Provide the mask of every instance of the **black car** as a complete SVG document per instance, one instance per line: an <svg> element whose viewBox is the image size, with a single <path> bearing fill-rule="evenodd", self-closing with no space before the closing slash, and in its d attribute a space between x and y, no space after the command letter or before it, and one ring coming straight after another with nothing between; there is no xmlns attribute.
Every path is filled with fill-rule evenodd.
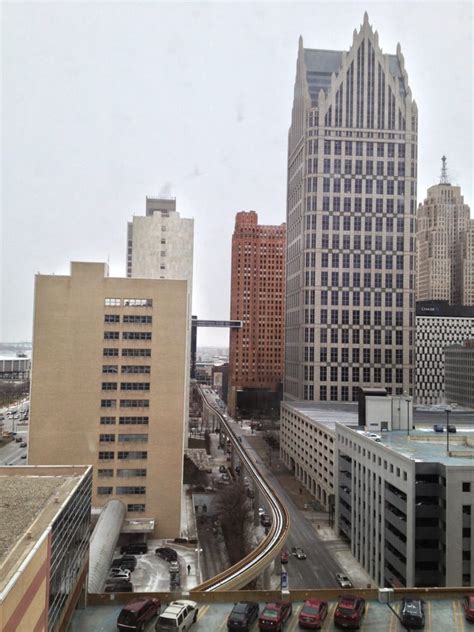
<svg viewBox="0 0 474 632"><path fill-rule="evenodd" d="M108 593L113 592L133 592L133 585L129 580L115 579L112 578L107 580L104 590L104 592Z"/></svg>
<svg viewBox="0 0 474 632"><path fill-rule="evenodd" d="M254 622L258 617L259 613L259 608L258 603L252 602L240 602L235 604L233 609L230 614L227 621L227 629L230 631L249 631L251 628Z"/></svg>
<svg viewBox="0 0 474 632"><path fill-rule="evenodd" d="M400 619L403 625L410 628L420 629L424 628L425 620L424 607L424 603L422 599L414 598L403 598L400 614Z"/></svg>
<svg viewBox="0 0 474 632"><path fill-rule="evenodd" d="M166 561L169 562L178 560L178 556L177 552L173 549L169 547L162 547L155 549L155 554Z"/></svg>
<svg viewBox="0 0 474 632"><path fill-rule="evenodd" d="M120 551L122 555L125 554L144 554L148 552L148 546L146 542L137 542L133 543L122 545Z"/></svg>
<svg viewBox="0 0 474 632"><path fill-rule="evenodd" d="M456 433L457 431L457 430L456 426L452 424L448 424L447 428L449 433Z"/></svg>
<svg viewBox="0 0 474 632"><path fill-rule="evenodd" d="M126 569L131 571L131 572L135 570L137 563L137 558L133 555L123 555L122 557L114 559L112 563L112 567L116 567Z"/></svg>

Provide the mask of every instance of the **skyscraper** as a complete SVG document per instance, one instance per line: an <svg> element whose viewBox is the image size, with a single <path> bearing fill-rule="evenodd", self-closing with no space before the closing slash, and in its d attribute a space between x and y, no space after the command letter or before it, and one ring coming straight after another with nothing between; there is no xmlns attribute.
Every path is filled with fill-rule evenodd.
<svg viewBox="0 0 474 632"><path fill-rule="evenodd" d="M350 51L306 49L300 37L288 153L285 376L284 397L295 400L356 400L360 387L386 387L390 393L412 393L413 373L415 230L417 167L417 108L410 89L400 44L394 54L383 54L377 38L366 15L359 31L354 30Z"/></svg>
<svg viewBox="0 0 474 632"><path fill-rule="evenodd" d="M259 225L257 212L237 212L232 244L231 291L231 320L242 320L242 328L230 330L229 385L228 403L229 409L233 415L237 407L250 411L259 408L278 408L283 374L284 289L285 225Z"/></svg>
<svg viewBox="0 0 474 632"><path fill-rule="evenodd" d="M451 304L474 305L474 250L473 245L474 223L470 218L470 208L464 201L460 187L451 185L449 181L446 166L446 157L443 156L440 183L428 188L427 197L417 210L417 265L416 288L418 301L435 300L446 300Z"/></svg>

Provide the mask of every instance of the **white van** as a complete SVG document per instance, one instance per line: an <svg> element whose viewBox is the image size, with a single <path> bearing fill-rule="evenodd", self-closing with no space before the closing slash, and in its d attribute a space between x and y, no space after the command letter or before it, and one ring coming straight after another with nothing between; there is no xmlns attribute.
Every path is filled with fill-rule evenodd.
<svg viewBox="0 0 474 632"><path fill-rule="evenodd" d="M189 600L178 600L170 603L160 615L156 624L155 629L157 631L166 631L185 632L190 629L197 619L198 612L197 603Z"/></svg>

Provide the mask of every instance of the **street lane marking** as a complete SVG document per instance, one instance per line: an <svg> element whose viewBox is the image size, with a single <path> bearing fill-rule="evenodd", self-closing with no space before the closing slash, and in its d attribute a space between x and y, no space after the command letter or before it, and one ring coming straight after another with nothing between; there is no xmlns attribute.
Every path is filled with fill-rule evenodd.
<svg viewBox="0 0 474 632"><path fill-rule="evenodd" d="M370 605L370 603L368 602L366 602L366 607L364 616L362 624L361 623L360 630L364 631L363 630L365 629L365 625L369 609Z"/></svg>
<svg viewBox="0 0 474 632"><path fill-rule="evenodd" d="M458 600L453 600L452 603L455 624L457 632L462 632L465 630L464 623L464 617L463 608Z"/></svg>
<svg viewBox="0 0 474 632"><path fill-rule="evenodd" d="M427 604L427 615L428 613L427 620L427 628L428 632L431 632L432 628L432 619L431 606L431 602L428 601Z"/></svg>
<svg viewBox="0 0 474 632"><path fill-rule="evenodd" d="M209 608L209 605L205 605L204 607L200 608L199 609L198 615L197 617L197 621L200 621Z"/></svg>
<svg viewBox="0 0 474 632"><path fill-rule="evenodd" d="M328 606L328 613L322 628L323 631L328 631L333 621L333 617L336 606L336 603L329 603Z"/></svg>
<svg viewBox="0 0 474 632"><path fill-rule="evenodd" d="M288 629L287 627L287 632L291 632L295 630L298 623L298 620L299 614L302 608L302 605L295 613L293 610L292 618L290 619L290 623Z"/></svg>

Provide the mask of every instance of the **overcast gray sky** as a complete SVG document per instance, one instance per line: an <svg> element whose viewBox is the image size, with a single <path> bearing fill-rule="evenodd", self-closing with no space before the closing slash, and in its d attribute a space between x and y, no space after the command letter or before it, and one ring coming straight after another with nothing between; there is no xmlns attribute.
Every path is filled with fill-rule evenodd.
<svg viewBox="0 0 474 632"><path fill-rule="evenodd" d="M2 4L2 131L0 291L0 340L31 340L34 273L68 273L70 260L110 260L111 275L125 275L126 222L132 214L143 214L146 195L175 195L181 215L195 218L194 312L202 318L227 318L229 314L231 236L236 211L256 209L263 224L285 222L287 132L290 120L298 40L300 33L307 48L348 49L366 8L384 52L394 53L398 40L401 44L411 87L419 108L419 201L439 176L441 154L446 153L451 181L461 185L467 204L473 205L473 39L472 3L393 2L215 3L12 2ZM198 344L228 345L226 331L201 330Z"/></svg>

